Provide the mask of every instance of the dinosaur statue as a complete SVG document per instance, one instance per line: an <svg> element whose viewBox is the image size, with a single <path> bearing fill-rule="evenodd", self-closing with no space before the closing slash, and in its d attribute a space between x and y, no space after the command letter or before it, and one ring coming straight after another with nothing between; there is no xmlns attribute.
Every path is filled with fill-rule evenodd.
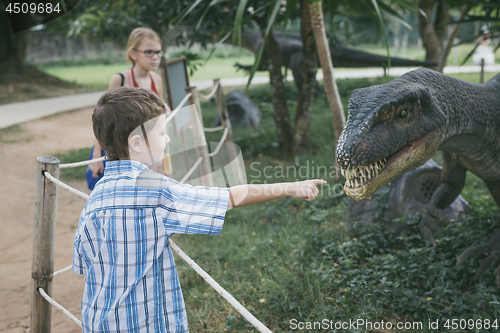
<svg viewBox="0 0 500 333"><path fill-rule="evenodd" d="M294 33L290 33L274 32L273 35L279 45L282 57L283 66L291 69L296 85L300 87L302 79L301 69L303 58L301 35ZM387 67L388 63L387 57L373 54L339 45L335 45L330 48L333 65L336 67ZM241 38L241 46L250 50L257 56L263 41L262 34L247 30L243 30ZM427 61L417 61L399 58L391 57L391 67L406 67L437 66L437 62ZM257 70L262 71L267 71L267 55L265 48ZM235 67L247 71L251 71L252 65L242 65L236 62ZM228 38L228 42L233 39Z"/></svg>
<svg viewBox="0 0 500 333"><path fill-rule="evenodd" d="M421 68L405 74L386 84L354 90L349 101L349 111L347 123L339 139L336 152L336 161L346 179L344 189L347 195L356 200L361 200L369 197L384 185L403 174L416 168L431 158L437 150L442 150L443 166L441 174L441 183L434 193L422 216L420 227L421 233L431 244L436 245L432 232L440 230L437 220L446 220L443 210L455 200L464 187L466 171L470 171L483 180L496 202L500 204L500 73L484 84L475 84L456 79L426 68ZM494 234L488 243L465 250L456 263L461 264L468 256L484 252L490 253L482 262L476 274L476 280L498 259L500 248L500 231ZM500 265L497 271L497 284L500 289Z"/></svg>

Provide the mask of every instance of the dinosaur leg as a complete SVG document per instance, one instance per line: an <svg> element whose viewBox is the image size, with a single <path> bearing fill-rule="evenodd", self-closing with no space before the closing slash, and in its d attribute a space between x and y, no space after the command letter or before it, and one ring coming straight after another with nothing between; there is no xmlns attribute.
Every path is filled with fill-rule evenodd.
<svg viewBox="0 0 500 333"><path fill-rule="evenodd" d="M442 220L447 221L444 211L458 196L464 187L465 181L466 168L460 163L458 156L454 153L443 152L443 167L441 175L441 184L433 194L430 201L422 215L422 218L419 227L421 232L425 239L435 246L436 244L433 235L433 231L439 231L440 229L437 221Z"/></svg>
<svg viewBox="0 0 500 333"><path fill-rule="evenodd" d="M500 231L496 231L487 243L478 245L467 249L462 253L458 259L456 264L458 265L464 262L468 257L472 255L476 255L480 253L488 253L488 256L482 261L480 266L475 275L475 280L479 279L492 264L497 260L500 255ZM491 194L500 207L500 181L490 181L485 183ZM497 288L500 288L500 265L496 268L497 278Z"/></svg>

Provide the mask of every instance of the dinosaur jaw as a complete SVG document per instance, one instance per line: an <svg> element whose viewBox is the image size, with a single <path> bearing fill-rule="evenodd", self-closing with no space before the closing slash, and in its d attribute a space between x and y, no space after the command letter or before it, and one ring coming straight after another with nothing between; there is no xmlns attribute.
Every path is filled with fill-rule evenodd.
<svg viewBox="0 0 500 333"><path fill-rule="evenodd" d="M369 165L351 169L340 169L346 179L344 190L347 195L355 200L362 200L369 197L386 184L405 173L414 169L423 164L433 156L437 150L440 143L437 131L433 131L425 135L419 139L406 145L395 153Z"/></svg>

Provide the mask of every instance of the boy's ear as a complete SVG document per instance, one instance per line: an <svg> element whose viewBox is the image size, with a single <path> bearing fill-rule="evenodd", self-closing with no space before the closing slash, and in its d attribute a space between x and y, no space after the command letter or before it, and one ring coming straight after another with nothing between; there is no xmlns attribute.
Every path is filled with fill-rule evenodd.
<svg viewBox="0 0 500 333"><path fill-rule="evenodd" d="M130 149L137 153L141 153L142 152L141 145L141 136L136 134L136 135L131 136L128 141Z"/></svg>

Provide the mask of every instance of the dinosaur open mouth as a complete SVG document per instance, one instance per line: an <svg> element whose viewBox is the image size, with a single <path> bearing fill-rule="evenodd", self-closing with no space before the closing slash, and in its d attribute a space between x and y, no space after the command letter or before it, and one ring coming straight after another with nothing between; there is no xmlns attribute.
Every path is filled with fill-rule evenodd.
<svg viewBox="0 0 500 333"><path fill-rule="evenodd" d="M350 197L356 200L361 200L370 196L382 187L394 179L407 172L416 168L424 163L434 155L439 145L439 141L437 138L437 132L433 131L406 145L394 153L368 165L349 169L341 169L341 173L346 179L344 190Z"/></svg>

